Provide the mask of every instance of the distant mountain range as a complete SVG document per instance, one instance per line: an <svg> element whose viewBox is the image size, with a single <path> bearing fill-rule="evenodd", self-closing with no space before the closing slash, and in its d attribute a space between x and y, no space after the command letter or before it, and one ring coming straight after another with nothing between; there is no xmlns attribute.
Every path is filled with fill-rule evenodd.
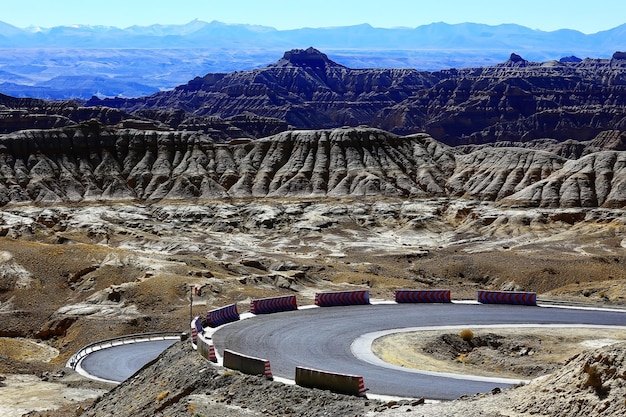
<svg viewBox="0 0 626 417"><path fill-rule="evenodd" d="M249 49L254 48L289 49L293 47L311 44L324 49L408 50L436 48L450 50L464 50L469 49L518 51L523 52L532 50L539 54L551 53L583 55L590 53L604 55L624 47L626 24L609 30L587 35L575 30L565 29L548 32L537 30L514 24L490 25L471 23L454 24L434 23L413 28L376 28L366 24L352 26L279 30L271 27L239 24L227 24L215 21L209 23L196 20L184 25L168 25L134 26L123 29L107 26L61 26L50 28L31 27L22 29L0 22L0 47L16 48L195 48L199 47ZM535 59L546 59L544 55L536 55Z"/></svg>
<svg viewBox="0 0 626 417"><path fill-rule="evenodd" d="M312 46L327 51L332 59L350 68L411 68L429 70L483 66L505 61L513 51L532 61L546 61L567 56L610 58L615 51L626 49L626 24L609 30L587 35L570 29L546 32L511 24L494 26L471 23L455 24L435 23L414 28L376 28L366 24L343 27L278 30L271 27L196 21L183 25L133 26L125 29L101 26L64 26L49 28L19 28L0 21L0 92L19 97L36 97L53 99L125 96L136 97L175 87L195 77L210 73L254 69L277 60L285 50Z"/></svg>

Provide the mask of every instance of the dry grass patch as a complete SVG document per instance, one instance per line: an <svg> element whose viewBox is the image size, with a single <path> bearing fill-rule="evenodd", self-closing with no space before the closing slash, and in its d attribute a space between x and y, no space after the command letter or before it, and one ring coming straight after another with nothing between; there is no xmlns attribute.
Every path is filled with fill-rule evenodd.
<svg viewBox="0 0 626 417"><path fill-rule="evenodd" d="M5 356L12 360L27 362L49 362L58 356L59 354L58 350L49 346L32 340L21 338L0 338L0 356Z"/></svg>
<svg viewBox="0 0 626 417"><path fill-rule="evenodd" d="M380 358L389 363L408 368L430 371L466 373L477 375L522 378L529 378L526 372L534 369L532 377L540 376L560 367L572 356L587 349L604 345L626 341L626 330L579 328L549 328L491 329L473 329L473 339L483 337L488 333L498 334L501 338L498 343L503 347L507 346L521 347L517 350L502 350L487 346L463 351L453 351L442 339L448 335L452 338L460 338L459 334L451 334L450 330L395 333L375 340L372 346L373 352ZM591 378L589 387L594 382Z"/></svg>

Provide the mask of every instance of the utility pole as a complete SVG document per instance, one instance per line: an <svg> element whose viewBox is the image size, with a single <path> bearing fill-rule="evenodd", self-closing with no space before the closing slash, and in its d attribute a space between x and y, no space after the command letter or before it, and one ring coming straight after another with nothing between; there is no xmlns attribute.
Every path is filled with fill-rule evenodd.
<svg viewBox="0 0 626 417"><path fill-rule="evenodd" d="M190 294L189 298L190 302L190 308L189 313L190 315L189 322L190 324L193 319L193 297L195 289L195 287L196 286L192 285L190 287Z"/></svg>

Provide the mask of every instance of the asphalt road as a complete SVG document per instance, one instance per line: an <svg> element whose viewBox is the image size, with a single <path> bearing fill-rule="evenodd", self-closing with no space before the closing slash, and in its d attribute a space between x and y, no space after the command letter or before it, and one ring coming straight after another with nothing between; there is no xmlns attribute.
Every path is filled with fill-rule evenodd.
<svg viewBox="0 0 626 417"><path fill-rule="evenodd" d="M213 340L219 355L225 348L247 355L269 359L273 375L294 380L296 365L329 371L363 376L368 393L416 398L423 397L434 399L455 399L462 395L489 391L496 387L506 387L503 383L463 380L401 371L379 366L357 359L351 351L351 344L361 335L372 332L412 327L464 325L523 324L577 324L626 326L626 313L617 311L597 311L574 309L502 305L460 304L377 304L360 306L316 308L258 316L232 323L217 330L213 335Z"/></svg>
<svg viewBox="0 0 626 417"><path fill-rule="evenodd" d="M131 343L104 348L91 353L80 361L81 368L91 376L109 381L122 382L131 376L145 365L159 356L162 352L181 339L168 339L164 340L139 341L135 343Z"/></svg>

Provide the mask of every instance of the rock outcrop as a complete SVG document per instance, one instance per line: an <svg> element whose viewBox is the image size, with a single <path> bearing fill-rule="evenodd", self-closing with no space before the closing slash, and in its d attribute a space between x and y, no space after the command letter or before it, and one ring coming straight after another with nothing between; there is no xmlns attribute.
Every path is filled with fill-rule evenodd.
<svg viewBox="0 0 626 417"><path fill-rule="evenodd" d="M247 112L225 119L215 116L198 116L174 109L156 110L148 109L131 114L121 110L104 106L87 106L75 101L48 101L36 99L20 99L0 94L0 134L30 129L51 129L72 126L77 124L95 121L104 125L143 130L181 130L194 131L210 134L214 140L224 142L234 139L245 138L251 139L269 136L287 130L289 125L281 120L260 116Z"/></svg>
<svg viewBox="0 0 626 417"><path fill-rule="evenodd" d="M566 160L552 153L518 148L484 148L465 155L457 155L456 160L456 167L454 173L447 182L447 189L454 195L474 198L491 201L496 201L522 190L546 178L552 173L561 169Z"/></svg>
<svg viewBox="0 0 626 417"><path fill-rule="evenodd" d="M7 133L27 129L46 129L70 126L82 121L95 120L103 124L112 125L119 123L123 120L133 118L129 114L117 109L105 107L86 107L75 101L49 101L37 99L16 98L0 94L0 133Z"/></svg>
<svg viewBox="0 0 626 417"><path fill-rule="evenodd" d="M626 346L624 343L593 350L587 351L573 358L560 370L544 380L525 388L520 394L524 394L514 404L515 411L525 414L538 415L549 415L554 417L599 415L612 416L618 416L626 413L626 402L624 398L626 391L626 367L625 356Z"/></svg>

